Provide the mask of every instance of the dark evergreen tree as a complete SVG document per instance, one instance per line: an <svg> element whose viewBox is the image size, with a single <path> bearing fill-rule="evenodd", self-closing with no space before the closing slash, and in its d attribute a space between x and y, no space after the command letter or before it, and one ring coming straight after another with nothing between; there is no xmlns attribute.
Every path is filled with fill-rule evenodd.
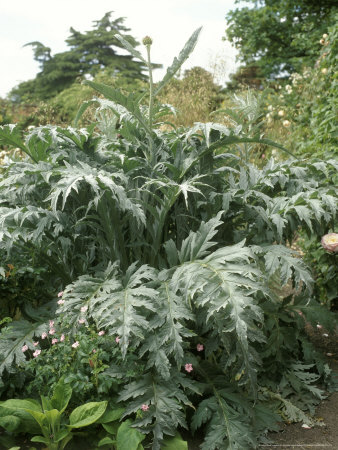
<svg viewBox="0 0 338 450"><path fill-rule="evenodd" d="M93 77L100 71L108 68L112 74L119 74L132 79L145 79L146 77L143 73L144 67L141 62L133 60L132 56L118 53L119 49L124 48L115 35L120 33L134 48L139 44L135 38L127 33L131 30L124 25L124 18L120 17L114 20L111 17L112 12L107 12L101 20L95 21L93 29L82 33L72 28L70 37L65 40L70 49L52 56L50 48L37 41L26 44L33 47L34 59L39 62L41 70L34 79L19 84L11 93L12 100L20 102L25 99L36 100L48 100L73 84L78 77L86 78Z"/></svg>

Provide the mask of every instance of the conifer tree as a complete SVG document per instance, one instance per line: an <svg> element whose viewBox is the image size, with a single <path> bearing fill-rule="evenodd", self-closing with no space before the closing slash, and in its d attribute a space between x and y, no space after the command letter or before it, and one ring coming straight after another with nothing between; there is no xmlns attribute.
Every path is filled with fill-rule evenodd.
<svg viewBox="0 0 338 450"><path fill-rule="evenodd" d="M124 48L115 35L120 34L135 48L138 44L137 40L127 32L131 30L124 25L124 18L120 17L113 20L111 16L112 12L107 12L102 19L94 22L93 30L82 32L78 31L73 28L70 29L71 34L66 40L69 50L52 55L50 48L37 41L26 44L32 46L34 53L34 59L39 62L41 70L34 79L21 83L11 91L12 100L19 102L26 99L35 100L48 100L73 84L78 77L84 78L91 78L104 69L108 69L113 74L123 74L126 78L139 79L145 79L143 72L145 68L141 62L133 60L132 56L118 53L119 49Z"/></svg>

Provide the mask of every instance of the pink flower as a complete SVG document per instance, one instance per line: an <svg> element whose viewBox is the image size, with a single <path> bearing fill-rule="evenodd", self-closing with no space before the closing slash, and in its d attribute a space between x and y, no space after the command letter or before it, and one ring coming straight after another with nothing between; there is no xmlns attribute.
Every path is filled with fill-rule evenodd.
<svg viewBox="0 0 338 450"><path fill-rule="evenodd" d="M185 363L185 370L189 373L194 370L193 369L193 368L191 363L187 363L186 365Z"/></svg>
<svg viewBox="0 0 338 450"><path fill-rule="evenodd" d="M82 308L80 309L82 313L85 313L87 311L88 307L86 306L82 306L84 307L80 307Z"/></svg>
<svg viewBox="0 0 338 450"><path fill-rule="evenodd" d="M92 353L96 353L97 351L98 350L94 349L93 348Z"/></svg>
<svg viewBox="0 0 338 450"><path fill-rule="evenodd" d="M52 328L49 330L49 334L51 335L55 334L55 330L56 329Z"/></svg>
<svg viewBox="0 0 338 450"><path fill-rule="evenodd" d="M65 336L63 333L60 338L60 342L63 342L65 340Z"/></svg>
<svg viewBox="0 0 338 450"><path fill-rule="evenodd" d="M142 404L141 408L143 411L147 411L149 408L150 407L146 404Z"/></svg>
<svg viewBox="0 0 338 450"><path fill-rule="evenodd" d="M331 233L324 235L321 240L321 244L325 250L332 252L338 252L338 233Z"/></svg>
<svg viewBox="0 0 338 450"><path fill-rule="evenodd" d="M51 320L49 322L49 327L52 328L53 328L54 324L54 322L55 321Z"/></svg>
<svg viewBox="0 0 338 450"><path fill-rule="evenodd" d="M53 338L52 341L52 345L56 344L58 341L58 339L57 338Z"/></svg>
<svg viewBox="0 0 338 450"><path fill-rule="evenodd" d="M101 330L103 331L99 331L98 335L101 336L103 336L105 333L105 331Z"/></svg>
<svg viewBox="0 0 338 450"><path fill-rule="evenodd" d="M36 350L33 354L33 356L34 358L40 355L41 351L42 350Z"/></svg>
<svg viewBox="0 0 338 450"><path fill-rule="evenodd" d="M261 157L263 159L265 159L265 154L262 154Z"/></svg>
<svg viewBox="0 0 338 450"><path fill-rule="evenodd" d="M73 343L72 346L74 348L76 348L80 345L78 341L77 341Z"/></svg>
<svg viewBox="0 0 338 450"><path fill-rule="evenodd" d="M45 332L43 332L41 336L41 339L43 339L47 338L47 333Z"/></svg>
<svg viewBox="0 0 338 450"><path fill-rule="evenodd" d="M118 335L115 339L115 342L118 343L120 342L120 338Z"/></svg>
<svg viewBox="0 0 338 450"><path fill-rule="evenodd" d="M26 352L28 350L28 346L26 345L25 344L22 348L22 352Z"/></svg>
<svg viewBox="0 0 338 450"><path fill-rule="evenodd" d="M85 319L83 318L82 318L77 321L81 324L84 324L85 323Z"/></svg>
<svg viewBox="0 0 338 450"><path fill-rule="evenodd" d="M205 350L204 349L204 348L203 344L197 344L197 348L196 346L198 352Z"/></svg>
<svg viewBox="0 0 338 450"><path fill-rule="evenodd" d="M322 329L322 325L318 324L317 323L317 327L318 329Z"/></svg>
<svg viewBox="0 0 338 450"><path fill-rule="evenodd" d="M58 294L58 296L59 298L63 296L64 291L60 291Z"/></svg>
<svg viewBox="0 0 338 450"><path fill-rule="evenodd" d="M39 342L33 342L34 347L38 346L39 344Z"/></svg>
<svg viewBox="0 0 338 450"><path fill-rule="evenodd" d="M61 300L58 300L57 304L62 305L65 303L65 300L59 299Z"/></svg>

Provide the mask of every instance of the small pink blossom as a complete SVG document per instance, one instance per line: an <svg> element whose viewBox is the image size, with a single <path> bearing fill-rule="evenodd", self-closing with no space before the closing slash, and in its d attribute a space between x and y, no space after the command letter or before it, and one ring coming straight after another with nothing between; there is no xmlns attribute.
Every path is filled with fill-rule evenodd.
<svg viewBox="0 0 338 450"><path fill-rule="evenodd" d="M43 332L41 336L41 339L43 339L47 338L47 333L45 332Z"/></svg>
<svg viewBox="0 0 338 450"><path fill-rule="evenodd" d="M84 324L85 323L85 319L83 318L82 318L77 321L81 324Z"/></svg>
<svg viewBox="0 0 338 450"><path fill-rule="evenodd" d="M72 346L74 348L76 348L80 345L78 341L77 341L73 343Z"/></svg>
<svg viewBox="0 0 338 450"><path fill-rule="evenodd" d="M97 351L98 350L94 349L93 348L92 353L96 353Z"/></svg>
<svg viewBox="0 0 338 450"><path fill-rule="evenodd" d="M146 404L142 404L141 408L143 411L147 411L149 408L150 407Z"/></svg>
<svg viewBox="0 0 338 450"><path fill-rule="evenodd" d="M318 329L322 329L322 325L318 324L317 323L317 327Z"/></svg>
<svg viewBox="0 0 338 450"><path fill-rule="evenodd" d="M189 373L194 370L193 369L193 368L191 363L187 363L186 365L185 363L185 370Z"/></svg>
<svg viewBox="0 0 338 450"><path fill-rule="evenodd" d="M57 338L53 338L52 341L52 345L56 344L58 341L58 339Z"/></svg>
<svg viewBox="0 0 338 450"><path fill-rule="evenodd" d="M203 344L197 344L197 348L196 346L198 352L205 350L204 349L204 348Z"/></svg>
<svg viewBox="0 0 338 450"><path fill-rule="evenodd" d="M52 335L56 333L54 332L56 332L54 328L52 328L49 330L49 334Z"/></svg>
<svg viewBox="0 0 338 450"><path fill-rule="evenodd" d="M87 311L88 307L86 306L82 306L84 307L80 307L82 308L80 309L82 313L85 313Z"/></svg>
<svg viewBox="0 0 338 450"><path fill-rule="evenodd" d="M25 344L22 348L22 352L26 352L28 350L28 346L26 345Z"/></svg>
<svg viewBox="0 0 338 450"><path fill-rule="evenodd" d="M42 351L37 349L33 354L33 356L34 358L40 355L41 352Z"/></svg>
<svg viewBox="0 0 338 450"><path fill-rule="evenodd" d="M265 159L265 154L262 154L261 157L263 159Z"/></svg>
<svg viewBox="0 0 338 450"><path fill-rule="evenodd" d="M63 296L64 291L60 291L58 294L58 296L59 298Z"/></svg>
<svg viewBox="0 0 338 450"><path fill-rule="evenodd" d="M58 306L59 305L63 305L65 302L66 301L61 299L57 301Z"/></svg>
<svg viewBox="0 0 338 450"><path fill-rule="evenodd" d="M34 347L38 346L39 344L39 342L33 342Z"/></svg>
<svg viewBox="0 0 338 450"><path fill-rule="evenodd" d="M65 340L65 336L63 333L60 338L60 342L63 342Z"/></svg>
<svg viewBox="0 0 338 450"><path fill-rule="evenodd" d="M51 320L49 322L49 327L52 328L53 328L54 324L54 322L55 321Z"/></svg>
<svg viewBox="0 0 338 450"><path fill-rule="evenodd" d="M103 336L105 333L106 332L102 330L100 331L99 331L98 335L101 336Z"/></svg>
<svg viewBox="0 0 338 450"><path fill-rule="evenodd" d="M118 335L115 339L115 342L118 343L120 342L120 338Z"/></svg>

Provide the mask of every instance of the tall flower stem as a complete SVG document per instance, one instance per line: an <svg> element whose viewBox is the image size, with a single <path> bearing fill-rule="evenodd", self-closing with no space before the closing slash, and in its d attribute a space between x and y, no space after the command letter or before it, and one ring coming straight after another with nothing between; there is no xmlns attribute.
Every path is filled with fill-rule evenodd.
<svg viewBox="0 0 338 450"><path fill-rule="evenodd" d="M151 38L147 36L143 39L143 43L146 47L147 53L147 63L149 75L149 107L148 112L149 122L149 126L150 130L152 128L153 112L153 111L154 89L152 71L152 67L150 54L150 50L152 42Z"/></svg>

